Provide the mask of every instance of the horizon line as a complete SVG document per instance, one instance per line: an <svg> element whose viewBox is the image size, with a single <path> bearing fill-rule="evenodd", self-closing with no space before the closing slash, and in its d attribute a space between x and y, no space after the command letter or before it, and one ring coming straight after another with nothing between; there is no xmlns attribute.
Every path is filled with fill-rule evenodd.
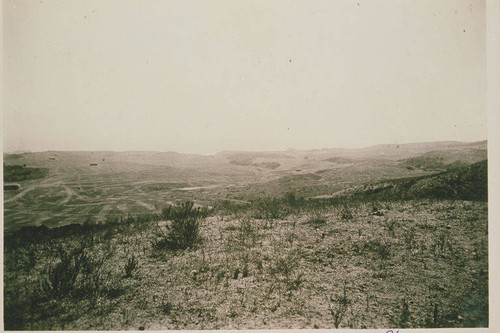
<svg viewBox="0 0 500 333"><path fill-rule="evenodd" d="M429 141L423 141L399 143L382 143L358 147L327 147L317 148L301 149L289 147L284 149L266 150L225 149L212 153L200 153L182 152L170 150L139 150L135 149L129 150L77 150L79 149L71 150L54 150L50 149L46 150L24 150L2 151L5 154L41 153L60 152L113 152L117 153L136 152L165 153L172 153L188 155L194 155L211 156L226 152L244 152L248 153L265 152L274 152L297 151L308 151L331 150L358 150L371 148L379 146L388 146L405 145L424 144L453 143L470 144L488 142L487 138L482 140L466 141L451 140Z"/></svg>

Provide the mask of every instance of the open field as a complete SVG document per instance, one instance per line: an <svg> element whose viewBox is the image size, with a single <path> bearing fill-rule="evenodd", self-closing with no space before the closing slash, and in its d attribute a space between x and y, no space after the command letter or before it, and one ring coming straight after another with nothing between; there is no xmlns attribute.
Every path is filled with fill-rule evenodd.
<svg viewBox="0 0 500 333"><path fill-rule="evenodd" d="M378 146L355 150L329 150L258 153L225 152L210 156L133 152L53 152L4 155L6 164L49 169L45 178L17 181L20 190L5 191L5 230L4 292L6 329L42 330L49 329L96 330L139 329L219 329L481 327L488 326L488 240L486 143L446 143Z"/></svg>
<svg viewBox="0 0 500 333"><path fill-rule="evenodd" d="M309 197L334 194L341 191L384 179L408 177L430 174L445 170L446 165L459 161L470 164L486 159L486 142L468 144L446 143L375 146L363 149L328 149L309 151L293 151L261 153L225 152L210 156L147 152L47 152L4 155L4 164L49 169L48 175L41 179L18 181L22 189L15 191L4 191L5 231L14 230L26 225L39 225L54 226L84 222L87 218L102 221L107 217L117 217L126 214L149 214L169 203L193 200L199 204L208 206L224 199L246 201L268 195L277 196L293 190L298 196ZM415 157L424 158L439 162L422 168L409 166ZM266 167L273 163L279 167Z"/></svg>

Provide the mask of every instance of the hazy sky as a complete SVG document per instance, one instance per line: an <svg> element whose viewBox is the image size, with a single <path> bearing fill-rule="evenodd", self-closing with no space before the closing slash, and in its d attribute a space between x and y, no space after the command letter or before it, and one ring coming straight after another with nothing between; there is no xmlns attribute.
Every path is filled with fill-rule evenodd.
<svg viewBox="0 0 500 333"><path fill-rule="evenodd" d="M208 153L231 149L248 150L278 150L290 148L357 147L375 144L444 140L474 141L486 139L486 30L484 1L436 0L420 1L308 1L185 1L101 1L35 1L3 0L3 120L4 150L148 150Z"/></svg>

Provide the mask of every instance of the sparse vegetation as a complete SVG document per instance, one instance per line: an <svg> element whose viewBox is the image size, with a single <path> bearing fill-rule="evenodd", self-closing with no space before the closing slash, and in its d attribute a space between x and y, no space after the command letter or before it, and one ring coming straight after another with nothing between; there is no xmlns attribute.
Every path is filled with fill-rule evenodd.
<svg viewBox="0 0 500 333"><path fill-rule="evenodd" d="M350 206L346 203L322 210L322 218L331 222L311 223L311 214L300 215L296 224L280 220L269 229L258 229L261 220L247 216L235 221L231 219L219 226L218 217L206 217L206 222L198 225L197 237L184 237L171 249L180 249L179 244L192 244L189 240L204 238L204 242L187 251L169 255L168 247L161 248L161 257L151 257L149 251L143 251L144 242L155 238L155 222L130 223L135 217L111 220L106 223L62 229L32 228L9 236L6 242L6 278L16 277L5 289L6 323L8 328L40 329L59 328L82 328L84 318L92 319L88 327L110 328L136 327L133 311L145 311L151 321L161 320L163 327L200 327L202 320L212 319L204 327L228 327L230 322L243 324L251 314L266 314L265 318L286 318L286 313L302 313L303 318L313 317L319 327L382 327L390 324L400 327L455 327L487 325L487 262L486 205L481 203L454 201L422 201L390 202L392 209L385 211L383 216L373 215L373 205ZM191 203L172 208L172 219L198 221L203 219ZM95 321L112 316L132 300L135 310L128 306L127 320ZM328 310L318 317L315 299L323 297L324 293L330 293ZM231 308L229 317L214 317L212 310L218 304L225 304ZM18 287L30 276L40 281L33 290L20 292ZM356 211L347 224L338 212L345 208ZM336 280L333 276L343 276L351 282L349 289ZM366 314L366 294L370 294L370 303L377 303ZM80 310L88 308L89 297L98 302L90 312ZM197 321L188 314L205 307ZM415 293L407 294L405 281L410 281ZM253 322L252 327L270 327L263 322ZM394 319L391 323L384 321L387 310ZM247 290L242 294L236 292L241 282ZM430 304L426 294L442 302ZM385 289L383 298L376 298L379 288ZM167 236L168 227L163 235L170 242L178 236ZM433 214L437 219L429 221L424 214ZM473 224L460 222L475 216ZM127 256L120 255L121 251L134 254ZM469 301L464 303L464 295L470 295ZM61 304L55 308L48 308L50 304Z"/></svg>
<svg viewBox="0 0 500 333"><path fill-rule="evenodd" d="M389 179L331 197L305 199L298 188L289 189L281 195L214 200L214 208L202 207L191 201L159 205L149 212L113 214L56 227L27 226L5 233L4 282L5 328L11 330L97 329L101 330L152 329L169 329L370 328L392 327L411 328L488 326L488 238L486 182L486 161L437 174L401 179ZM157 196L171 184L147 185Z"/></svg>
<svg viewBox="0 0 500 333"><path fill-rule="evenodd" d="M329 310L331 315L332 315L335 328L339 328L339 327L343 320L351 303L351 299L347 297L346 283L344 283L343 294L330 297L330 306Z"/></svg>

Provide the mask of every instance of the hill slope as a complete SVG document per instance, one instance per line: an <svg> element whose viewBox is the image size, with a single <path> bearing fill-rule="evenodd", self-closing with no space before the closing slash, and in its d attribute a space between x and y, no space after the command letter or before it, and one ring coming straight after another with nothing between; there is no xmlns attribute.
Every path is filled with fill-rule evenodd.
<svg viewBox="0 0 500 333"><path fill-rule="evenodd" d="M440 173L433 175L393 180L388 180L356 190L351 196L367 199L382 200L409 199L456 199L472 201L487 201L488 195L487 168L487 159L468 166Z"/></svg>

